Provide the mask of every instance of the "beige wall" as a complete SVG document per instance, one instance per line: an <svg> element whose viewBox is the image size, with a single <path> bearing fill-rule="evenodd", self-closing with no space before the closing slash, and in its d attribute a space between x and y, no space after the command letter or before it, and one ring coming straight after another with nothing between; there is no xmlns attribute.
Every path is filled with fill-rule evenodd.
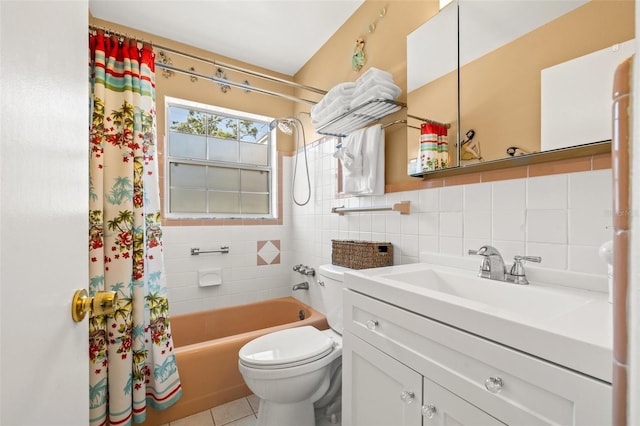
<svg viewBox="0 0 640 426"><path fill-rule="evenodd" d="M395 82L403 91L398 100L406 103L406 86L407 82L406 67L406 37L438 11L438 1L411 0L389 1L367 0L352 16L301 69L295 76L296 82L327 90L339 83L356 80L362 73L372 66L392 73ZM417 180L407 176L407 134L405 125L395 125L386 129L386 146L385 153L387 185ZM365 51L367 62L360 72L352 71L351 60L355 40L360 37L365 40ZM300 114L301 110L307 112L311 109L304 104L295 104L296 111L303 122L310 142L321 136L315 134L308 115ZM384 120L383 123L406 117L406 108ZM371 22L375 22L376 27L374 33L369 33L367 29ZM379 11L384 8L387 12L383 18L378 17Z"/></svg>

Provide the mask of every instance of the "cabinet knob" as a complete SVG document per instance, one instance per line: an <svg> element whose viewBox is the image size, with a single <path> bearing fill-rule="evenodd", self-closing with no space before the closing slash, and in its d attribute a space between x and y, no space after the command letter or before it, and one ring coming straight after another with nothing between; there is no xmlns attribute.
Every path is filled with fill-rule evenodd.
<svg viewBox="0 0 640 426"><path fill-rule="evenodd" d="M424 418L425 417L429 419L433 418L437 412L437 411L436 407L432 404L422 405L421 411Z"/></svg>
<svg viewBox="0 0 640 426"><path fill-rule="evenodd" d="M504 384L503 380L498 376L492 376L485 380L485 388L490 392L496 394L500 392Z"/></svg>
<svg viewBox="0 0 640 426"><path fill-rule="evenodd" d="M378 326L379 324L377 320L367 320L366 323L367 328L371 330L375 330Z"/></svg>
<svg viewBox="0 0 640 426"><path fill-rule="evenodd" d="M415 398L415 393L410 391L403 391L400 396L401 400L407 404L410 404Z"/></svg>

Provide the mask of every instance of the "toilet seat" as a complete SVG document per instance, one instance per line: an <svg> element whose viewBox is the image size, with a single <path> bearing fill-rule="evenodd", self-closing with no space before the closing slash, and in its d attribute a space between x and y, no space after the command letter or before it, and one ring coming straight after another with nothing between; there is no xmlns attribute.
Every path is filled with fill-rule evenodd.
<svg viewBox="0 0 640 426"><path fill-rule="evenodd" d="M326 334L311 326L304 326L279 331L259 337L249 342L241 348L239 354L240 362L248 367L259 369L282 369L306 364L324 357L334 350L334 340Z"/></svg>

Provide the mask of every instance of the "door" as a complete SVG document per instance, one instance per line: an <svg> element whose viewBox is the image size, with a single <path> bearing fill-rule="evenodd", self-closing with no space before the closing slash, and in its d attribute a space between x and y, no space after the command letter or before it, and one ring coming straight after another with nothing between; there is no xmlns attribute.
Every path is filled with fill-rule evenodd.
<svg viewBox="0 0 640 426"><path fill-rule="evenodd" d="M413 370L350 333L345 331L343 345L343 366L349 366L343 370L343 424L358 426L386 426L390 425L401 426L410 425L417 426L421 424L422 376Z"/></svg>
<svg viewBox="0 0 640 426"><path fill-rule="evenodd" d="M73 323L69 309L74 290L88 287L87 213L88 209L88 104L87 52L88 0L62 1L0 1L1 122L0 127L0 319L1 334L0 379L0 425L86 425L88 421L88 322Z"/></svg>

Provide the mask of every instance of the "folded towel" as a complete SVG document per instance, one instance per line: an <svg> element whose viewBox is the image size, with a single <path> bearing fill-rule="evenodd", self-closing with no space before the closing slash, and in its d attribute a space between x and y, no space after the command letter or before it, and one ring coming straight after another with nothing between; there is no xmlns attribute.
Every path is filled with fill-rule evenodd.
<svg viewBox="0 0 640 426"><path fill-rule="evenodd" d="M369 90L379 88L383 88L392 91L396 93L394 98L398 96L401 92L401 88L394 83L393 81L377 79L378 78L371 78L362 84L358 85L352 96L352 99Z"/></svg>
<svg viewBox="0 0 640 426"><path fill-rule="evenodd" d="M384 71L374 67L371 67L365 72L356 80L356 84L362 84L369 80L370 78L385 79L393 82L393 77L391 73Z"/></svg>
<svg viewBox="0 0 640 426"><path fill-rule="evenodd" d="M384 87L373 87L358 96L353 98L350 104L350 109L352 109L359 105L363 104L368 101L375 99L382 99L395 100L399 94L398 92Z"/></svg>
<svg viewBox="0 0 640 426"><path fill-rule="evenodd" d="M320 109L316 108L315 113L312 109L311 117L312 123L318 127L328 122L332 119L343 113L347 112L350 108L350 99L345 97L339 97L329 104L324 107Z"/></svg>
<svg viewBox="0 0 640 426"><path fill-rule="evenodd" d="M313 124L322 123L328 121L327 117L323 115L327 109L337 109L341 104L349 105L355 88L355 82L345 82L337 85L330 89L326 95L315 105L311 109L311 118L315 123ZM339 114L333 114L334 117Z"/></svg>

